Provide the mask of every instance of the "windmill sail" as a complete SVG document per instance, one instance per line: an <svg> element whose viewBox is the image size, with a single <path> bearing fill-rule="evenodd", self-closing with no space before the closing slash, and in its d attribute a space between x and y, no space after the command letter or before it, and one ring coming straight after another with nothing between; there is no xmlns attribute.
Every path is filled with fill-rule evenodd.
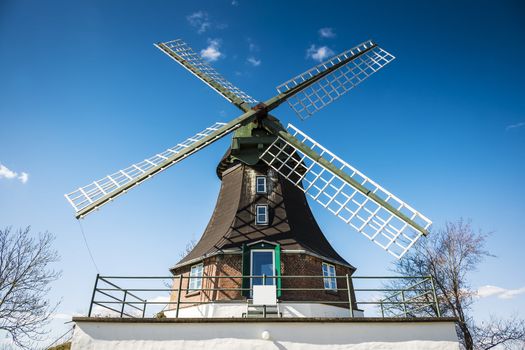
<svg viewBox="0 0 525 350"><path fill-rule="evenodd" d="M288 128L289 132L281 131L276 141L262 154L261 159L280 174L289 180L333 214L338 217L397 258L401 258L421 236L426 234L431 224L430 220L407 204L322 146L311 138L290 124Z"/></svg>
<svg viewBox="0 0 525 350"><path fill-rule="evenodd" d="M228 81L213 68L187 45L184 41L177 39L178 40L155 44L155 46L184 67L201 80L226 99L244 111L250 110L249 104L257 103L257 101Z"/></svg>
<svg viewBox="0 0 525 350"><path fill-rule="evenodd" d="M326 61L295 77L277 87L278 93L286 93L295 89L305 83L321 74L329 72L321 79L303 89L287 99L289 105L301 119L305 119L339 98L358 85L379 70L392 61L395 57L386 51L379 47L373 41L367 41L353 48L333 57Z"/></svg>
<svg viewBox="0 0 525 350"><path fill-rule="evenodd" d="M137 185L156 174L164 170L217 140L239 127L237 119L227 124L223 123L216 123L173 147L129 167L118 171L114 173L65 195L65 196L76 212L76 217L81 218Z"/></svg>

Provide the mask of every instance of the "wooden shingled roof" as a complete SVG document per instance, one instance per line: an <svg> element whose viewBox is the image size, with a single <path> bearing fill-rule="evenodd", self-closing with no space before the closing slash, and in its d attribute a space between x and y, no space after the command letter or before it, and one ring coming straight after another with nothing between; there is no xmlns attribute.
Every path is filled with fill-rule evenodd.
<svg viewBox="0 0 525 350"><path fill-rule="evenodd" d="M201 238L192 251L180 261L174 268L198 261L221 252L240 252L243 245L263 240L280 244L282 252L291 251L299 251L318 256L326 260L353 267L334 250L320 229L310 209L305 196L302 191L264 165L249 166L242 163L238 163L226 169L220 169L222 184L216 205L211 218ZM269 204L270 224L265 226L255 225L255 204ZM267 175L269 194L257 194L255 188L255 179L256 175Z"/></svg>

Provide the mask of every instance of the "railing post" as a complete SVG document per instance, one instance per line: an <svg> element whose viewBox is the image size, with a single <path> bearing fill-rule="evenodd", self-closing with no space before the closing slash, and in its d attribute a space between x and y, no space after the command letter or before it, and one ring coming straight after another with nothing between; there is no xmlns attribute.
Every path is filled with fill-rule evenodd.
<svg viewBox="0 0 525 350"><path fill-rule="evenodd" d="M176 309L176 318L178 318L179 314L180 303L181 297L182 282L182 278L183 274L179 275L179 280L178 289Z"/></svg>
<svg viewBox="0 0 525 350"><path fill-rule="evenodd" d="M381 298L380 303L382 318L386 317L384 315L384 313L383 298L382 300Z"/></svg>
<svg viewBox="0 0 525 350"><path fill-rule="evenodd" d="M128 293L127 290L124 290L124 295L122 305L120 316L122 318L123 316L126 303L127 293Z"/></svg>
<svg viewBox="0 0 525 350"><path fill-rule="evenodd" d="M93 290L91 301L88 313L88 317L92 317L91 316L93 305L94 300L97 289L99 277L99 275L97 272L96 279Z"/></svg>
<svg viewBox="0 0 525 350"><path fill-rule="evenodd" d="M406 319L407 316L406 302L405 297L404 290L401 290L402 302L404 315Z"/></svg>
<svg viewBox="0 0 525 350"><path fill-rule="evenodd" d="M144 302L143 310L142 314L142 318L146 317L145 316L147 303L147 299L145 299Z"/></svg>
<svg viewBox="0 0 525 350"><path fill-rule="evenodd" d="M266 274L263 274L263 285L266 285Z"/></svg>
<svg viewBox="0 0 525 350"><path fill-rule="evenodd" d="M437 317L441 317L441 314L439 305L439 301L438 301L433 277L430 274L429 278L431 282L432 291L436 309Z"/></svg>
<svg viewBox="0 0 525 350"><path fill-rule="evenodd" d="M350 284L350 278L348 274L346 274L346 279L347 289L348 299L349 305L350 317L354 318L353 306L353 302Z"/></svg>

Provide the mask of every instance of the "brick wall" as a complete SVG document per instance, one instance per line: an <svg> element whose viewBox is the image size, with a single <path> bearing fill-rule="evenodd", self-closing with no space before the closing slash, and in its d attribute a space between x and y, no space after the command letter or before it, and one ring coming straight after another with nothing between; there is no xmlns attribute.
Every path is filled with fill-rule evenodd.
<svg viewBox="0 0 525 350"><path fill-rule="evenodd" d="M287 254L284 250L281 255L282 288L314 288L320 290L306 291L289 291L283 290L280 300L285 301L324 301L328 304L348 308L348 304L331 304L330 301L348 301L348 295L346 290L346 278L337 278L338 292L324 290L323 278L285 278L284 276L298 275L303 276L322 276L322 259L306 254ZM182 283L181 302L197 302L223 300L245 300L240 290L223 290L209 291L205 289L232 289L241 288L242 282L240 278L234 276L242 276L242 256L238 254L231 254L227 255L217 255L204 260L203 276L220 276L225 278L203 278L202 284L203 290L197 291L186 291L189 281L186 277ZM172 271L174 275L189 276L191 264ZM352 273L351 269L335 264L337 277ZM176 302L178 297L178 291L173 291L170 301ZM174 279L173 289L178 289L179 279ZM194 304L182 304L181 308L192 306ZM174 309L176 305L171 305L170 309Z"/></svg>

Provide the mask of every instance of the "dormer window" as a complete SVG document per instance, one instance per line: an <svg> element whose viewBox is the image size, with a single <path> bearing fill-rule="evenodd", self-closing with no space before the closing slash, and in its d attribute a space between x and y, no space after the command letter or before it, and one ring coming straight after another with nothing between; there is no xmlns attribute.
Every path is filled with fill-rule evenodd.
<svg viewBox="0 0 525 350"><path fill-rule="evenodd" d="M266 176L256 176L256 193L259 194L263 194L267 193L267 181Z"/></svg>
<svg viewBox="0 0 525 350"><path fill-rule="evenodd" d="M255 209L255 221L256 225L268 225L269 221L268 209L268 205L256 205Z"/></svg>

